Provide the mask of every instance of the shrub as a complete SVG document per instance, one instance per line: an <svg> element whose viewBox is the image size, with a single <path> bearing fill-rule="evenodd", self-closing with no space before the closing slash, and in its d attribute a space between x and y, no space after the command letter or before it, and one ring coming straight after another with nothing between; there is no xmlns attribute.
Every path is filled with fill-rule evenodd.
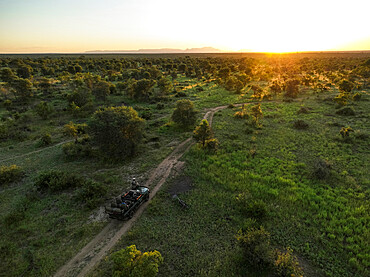
<svg viewBox="0 0 370 277"><path fill-rule="evenodd" d="M332 165L328 161L320 159L319 159L315 161L314 166L313 175L318 179L324 179L330 176L331 170Z"/></svg>
<svg viewBox="0 0 370 277"><path fill-rule="evenodd" d="M235 118L242 119L247 119L249 118L249 114L247 110L247 106L248 105L244 104L241 109L241 110L236 112L234 115Z"/></svg>
<svg viewBox="0 0 370 277"><path fill-rule="evenodd" d="M261 200L254 199L248 194L242 193L244 194L239 194L236 198L238 205L239 208L242 213L247 216L256 219L263 219L267 214L267 208L265 203Z"/></svg>
<svg viewBox="0 0 370 277"><path fill-rule="evenodd" d="M12 165L8 166L1 166L0 169L0 184L8 184L13 182L17 180L21 177L23 173L21 167L20 167L16 165Z"/></svg>
<svg viewBox="0 0 370 277"><path fill-rule="evenodd" d="M293 250L289 247L283 252L277 249L274 252L274 258L273 269L276 275L280 277L293 277L291 276L298 277L303 276L303 271L301 267L300 269L299 263L297 257L293 255Z"/></svg>
<svg viewBox="0 0 370 277"><path fill-rule="evenodd" d="M174 111L173 112L171 119L177 124L184 127L188 126L192 126L195 124L196 118L196 112L194 108L194 105L192 101L185 99L184 100L180 100L176 102L176 107Z"/></svg>
<svg viewBox="0 0 370 277"><path fill-rule="evenodd" d="M257 126L259 125L259 121L263 116L263 114L260 103L257 103L257 104L251 107L251 114L253 121L254 125Z"/></svg>
<svg viewBox="0 0 370 277"><path fill-rule="evenodd" d="M159 251L155 250L150 252L145 252L143 253L137 249L135 245L131 245L126 248L116 252L112 254L110 258L113 262L113 277L152 277L157 276L159 264L163 263L163 259Z"/></svg>
<svg viewBox="0 0 370 277"><path fill-rule="evenodd" d="M51 105L44 101L41 101L40 103L35 106L35 110L36 114L40 116L43 119L47 119L52 113L54 109L53 108Z"/></svg>
<svg viewBox="0 0 370 277"><path fill-rule="evenodd" d="M70 142L63 144L62 149L64 154L69 157L88 157L92 155L93 151L93 150L89 141L90 140L88 135L86 135L82 137L77 139L78 140L74 142Z"/></svg>
<svg viewBox="0 0 370 277"><path fill-rule="evenodd" d="M40 139L39 144L42 146L46 146L51 144L52 142L51 135L48 133L46 133L42 135Z"/></svg>
<svg viewBox="0 0 370 277"><path fill-rule="evenodd" d="M340 107L344 106L348 104L348 95L345 93L341 93L339 94L333 99L338 105Z"/></svg>
<svg viewBox="0 0 370 277"><path fill-rule="evenodd" d="M89 180L90 181L85 181L82 186L78 193L77 199L82 202L86 204L89 208L92 208L96 206L103 198L106 194L107 192L107 188L103 184L99 183Z"/></svg>
<svg viewBox="0 0 370 277"><path fill-rule="evenodd" d="M294 98L298 96L299 90L299 81L294 79L295 80L288 80L286 83L286 92L285 96L292 98Z"/></svg>
<svg viewBox="0 0 370 277"><path fill-rule="evenodd" d="M213 151L217 151L217 150L219 146L219 141L215 138L213 138L205 141L205 146L203 147L207 150L212 152Z"/></svg>
<svg viewBox="0 0 370 277"><path fill-rule="evenodd" d="M344 107L336 111L336 114L346 116L351 116L355 115L355 112L353 108L351 107Z"/></svg>
<svg viewBox="0 0 370 277"><path fill-rule="evenodd" d="M297 113L300 114L308 114L310 112L310 108L305 107L301 106Z"/></svg>
<svg viewBox="0 0 370 277"><path fill-rule="evenodd" d="M70 172L64 172L56 170L51 170L49 171L45 171L38 174L34 181L34 184L38 190L44 191L49 190L53 192L60 191L71 188L74 188L82 185L85 182L82 178L69 173Z"/></svg>
<svg viewBox="0 0 370 277"><path fill-rule="evenodd" d="M211 140L213 137L213 133L210 126L209 125L208 121L205 119L203 119L199 126L197 126L193 132L193 136L196 141L201 144L202 147L205 147L206 143L207 140Z"/></svg>
<svg viewBox="0 0 370 277"><path fill-rule="evenodd" d="M360 93L355 93L353 96L353 100L356 101L360 101L362 96Z"/></svg>
<svg viewBox="0 0 370 277"><path fill-rule="evenodd" d="M294 128L299 129L307 129L309 126L310 125L303 120L296 120L293 124Z"/></svg>
<svg viewBox="0 0 370 277"><path fill-rule="evenodd" d="M354 131L351 127L347 126L349 127L342 127L340 131L340 135L341 135L343 139L348 139L350 135L351 132L355 132Z"/></svg>
<svg viewBox="0 0 370 277"><path fill-rule="evenodd" d="M270 248L270 234L261 226L258 228L250 227L245 231L240 230L236 236L236 238L240 244L242 249L244 258L246 262L253 266L260 267L264 267L272 263L272 254Z"/></svg>

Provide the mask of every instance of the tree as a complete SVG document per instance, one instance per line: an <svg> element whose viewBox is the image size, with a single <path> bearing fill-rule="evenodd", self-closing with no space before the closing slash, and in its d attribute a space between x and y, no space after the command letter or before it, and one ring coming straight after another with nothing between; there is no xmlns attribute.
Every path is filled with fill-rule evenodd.
<svg viewBox="0 0 370 277"><path fill-rule="evenodd" d="M23 64L25 65L20 66L17 70L17 75L21 78L26 78L24 79L30 78L33 70L31 66L27 65Z"/></svg>
<svg viewBox="0 0 370 277"><path fill-rule="evenodd" d="M211 140L213 137L213 133L210 126L209 125L208 121L205 119L203 119L199 126L197 126L193 132L193 135L194 139L202 145L202 147L205 147L207 140Z"/></svg>
<svg viewBox="0 0 370 277"><path fill-rule="evenodd" d="M193 102L189 100L185 99L184 100L180 100L176 102L176 107L172 115L171 119L177 124L184 127L194 125L194 124L196 120L196 111L195 111Z"/></svg>
<svg viewBox="0 0 370 277"><path fill-rule="evenodd" d="M154 80L150 79L141 79L134 84L134 98L137 99L141 99L148 100L151 94L151 91L154 86L156 82Z"/></svg>
<svg viewBox="0 0 370 277"><path fill-rule="evenodd" d="M299 81L294 79L292 80L288 80L286 83L286 96L289 97L293 98L297 97L297 96L299 92Z"/></svg>
<svg viewBox="0 0 370 277"><path fill-rule="evenodd" d="M110 85L108 82L104 81L99 81L98 83L94 85L92 92L95 96L97 99L105 101L107 96L110 94Z"/></svg>
<svg viewBox="0 0 370 277"><path fill-rule="evenodd" d="M92 96L91 92L87 89L85 88L79 88L77 89L76 89L71 93L67 95L67 99L70 105L73 103L79 107L83 107L89 104L92 104Z"/></svg>
<svg viewBox="0 0 370 277"><path fill-rule="evenodd" d="M158 82L158 86L161 95L165 95L169 93L169 92L173 90L173 85L171 81L167 78L166 77L162 77Z"/></svg>
<svg viewBox="0 0 370 277"><path fill-rule="evenodd" d="M17 78L19 79L14 80L13 83L13 88L14 88L16 92L16 96L22 99L23 100L27 100L31 97L33 96L32 87L32 83L27 79Z"/></svg>
<svg viewBox="0 0 370 277"><path fill-rule="evenodd" d="M113 260L113 271L114 269L113 276L116 277L152 277L157 276L159 264L163 263L163 259L159 251L155 250L150 252L145 252L143 253L137 249L135 245L131 245L126 248L116 252L111 255L111 260Z"/></svg>
<svg viewBox="0 0 370 277"><path fill-rule="evenodd" d="M139 117L137 112L131 107L120 106L122 107L110 107L96 111L88 124L92 142L99 147L102 153L116 157L124 157L131 156L135 153L142 138L144 126L145 124L143 119Z"/></svg>
<svg viewBox="0 0 370 277"><path fill-rule="evenodd" d="M351 81L347 80L342 80L339 84L339 89L340 91L348 93L351 92L354 87L354 85Z"/></svg>
<svg viewBox="0 0 370 277"><path fill-rule="evenodd" d="M8 83L13 83L11 82L18 78L17 77L11 69L7 67L3 68L2 68L0 72L0 80L1 80Z"/></svg>

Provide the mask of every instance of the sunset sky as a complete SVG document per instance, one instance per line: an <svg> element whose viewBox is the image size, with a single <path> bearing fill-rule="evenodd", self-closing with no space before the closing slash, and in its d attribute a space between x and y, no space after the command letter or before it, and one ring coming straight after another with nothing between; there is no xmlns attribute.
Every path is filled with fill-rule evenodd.
<svg viewBox="0 0 370 277"><path fill-rule="evenodd" d="M182 1L170 0L23 0L0 0L0 53L75 52L82 52L90 50L118 50L148 48L195 48L209 46L228 51L278 52L297 51L346 50L370 50L370 25L369 16L370 4L369 0L309 0L246 0L242 1L192 0Z"/></svg>

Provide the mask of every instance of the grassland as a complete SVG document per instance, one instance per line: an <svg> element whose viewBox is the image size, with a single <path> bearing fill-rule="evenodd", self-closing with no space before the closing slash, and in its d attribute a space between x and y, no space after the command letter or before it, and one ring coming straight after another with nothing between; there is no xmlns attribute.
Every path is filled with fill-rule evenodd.
<svg viewBox="0 0 370 277"><path fill-rule="evenodd" d="M134 243L139 250L146 251L155 249L160 251L165 260L159 271L160 276L267 276L271 273L249 268L243 261L242 251L235 238L237 231L252 226L263 225L271 234L271 242L275 248L282 249L289 246L299 258L307 276L364 276L369 273L369 192L370 152L369 125L370 95L366 86L358 90L362 96L359 101L351 101L347 106L355 111L354 115L339 115L333 99L338 93L337 85L321 92L303 86L297 98L288 99L282 95L275 95L260 102L263 113L260 126L255 127L247 120L238 119L233 116L241 108L232 106L216 113L212 126L216 137L220 142L220 149L215 153L208 153L195 146L183 157L186 165L182 174L168 181L133 228L116 247L116 251ZM163 108L159 109L156 101L144 102L131 99L124 93L109 95L107 101L94 101L94 109L104 106L130 105L147 118L145 140L136 156L123 161L112 161L98 158L68 158L63 154L60 143L72 139L62 134L63 126L70 121L82 123L88 120L90 114L77 116L70 112L64 95L71 89L61 83L48 100L56 111L46 120L40 119L30 107L19 113L27 130L25 139L2 140L0 146L0 165L16 164L24 169L24 177L16 183L0 186L0 227L1 271L6 276L49 276L72 257L106 225L106 221L100 219L101 206L124 189L133 175L145 182L148 173L170 153L175 145L192 135L192 129L180 129L170 119L176 100L186 98L194 101L199 120L207 108L225 105L261 101L253 96L251 85L261 86L268 92L269 79L259 76L269 65L264 60L255 66L248 86L238 93L228 91L213 76L201 79L178 74L178 92L171 92L163 102ZM103 183L108 189L108 193L94 208L90 208L77 201L78 190L71 189L58 193L38 192L34 186L34 178L42 171L55 168ZM191 190L179 195L190 205L189 209L183 210L168 192L186 177L192 179ZM240 201L242 197L261 203L266 211L266 217L251 216ZM111 260L106 259L90 276L110 276L112 268ZM47 132L52 135L52 146L39 146L40 137ZM340 135L340 128L350 126L354 131L346 139ZM308 129L295 129L294 124L298 119L308 123ZM359 64L357 58L344 57L343 64ZM0 114L3 118L16 116L1 106ZM315 73L321 83L326 73ZM40 92L36 97L38 102L42 97ZM185 93L178 98L180 90Z"/></svg>

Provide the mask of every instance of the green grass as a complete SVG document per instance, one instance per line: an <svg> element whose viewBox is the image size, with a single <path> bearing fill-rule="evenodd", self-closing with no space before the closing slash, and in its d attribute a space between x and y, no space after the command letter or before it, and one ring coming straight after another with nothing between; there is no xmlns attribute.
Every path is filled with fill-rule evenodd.
<svg viewBox="0 0 370 277"><path fill-rule="evenodd" d="M207 155L194 146L185 158L187 166L185 173L193 179L193 190L180 196L192 207L188 210L181 210L166 191L173 181L168 184L150 205L128 235L124 236L115 249L120 249L134 243L141 251L159 250L166 261L160 268L160 276L249 276L266 274L242 266L241 253L234 236L239 229L251 225L251 219L241 211L235 198L240 194L246 194L266 204L267 218L257 219L257 225L261 224L272 234L271 243L277 248L291 247L304 267L307 276L363 276L368 274L369 260L369 209L366 203L369 196L369 140L354 137L346 143L339 135L340 126L350 125L356 130L368 135L369 125L368 116L369 103L367 99L355 103L356 117L346 117L335 115L335 106L311 95L308 99L284 103L262 103L264 117L261 128L247 127L245 120L234 119L233 114L240 108L226 109L215 115L213 129L222 146L216 155ZM319 158L332 163L329 176L321 180L314 177L315 164ZM91 276L110 276L111 265L109 260L103 262ZM293 122L298 119L306 121L310 127L306 130L293 129ZM309 114L296 114L302 105L311 108ZM256 151L254 157L250 150Z"/></svg>

